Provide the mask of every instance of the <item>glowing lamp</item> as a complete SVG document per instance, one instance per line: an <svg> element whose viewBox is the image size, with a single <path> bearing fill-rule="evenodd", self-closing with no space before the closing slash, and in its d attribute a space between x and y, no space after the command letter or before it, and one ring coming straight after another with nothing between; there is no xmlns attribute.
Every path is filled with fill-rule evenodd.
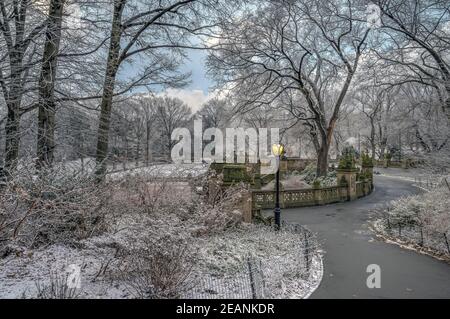
<svg viewBox="0 0 450 319"><path fill-rule="evenodd" d="M272 151L275 156L281 156L284 152L284 146L280 144L274 144L272 147Z"/></svg>

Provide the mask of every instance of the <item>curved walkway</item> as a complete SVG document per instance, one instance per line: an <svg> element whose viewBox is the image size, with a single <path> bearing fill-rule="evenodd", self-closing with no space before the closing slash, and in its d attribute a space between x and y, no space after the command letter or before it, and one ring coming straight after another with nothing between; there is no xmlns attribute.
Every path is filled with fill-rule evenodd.
<svg viewBox="0 0 450 319"><path fill-rule="evenodd" d="M302 223L317 233L325 252L324 259L324 274L322 283L310 298L450 298L450 265L427 256L389 244L377 240L374 235L368 228L370 210L381 205L387 205L389 201L408 194L417 193L418 189L411 185L411 182L388 177L375 176L375 191L367 197L351 202L319 207L288 209L282 210L282 217L285 221ZM381 268L381 289L369 289L366 285L366 280L369 274L365 271L370 264L378 264Z"/></svg>

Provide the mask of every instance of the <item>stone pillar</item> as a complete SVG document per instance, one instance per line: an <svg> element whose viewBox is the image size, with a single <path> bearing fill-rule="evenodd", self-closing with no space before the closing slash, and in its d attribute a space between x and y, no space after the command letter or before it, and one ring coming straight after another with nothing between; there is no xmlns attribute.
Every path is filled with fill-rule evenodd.
<svg viewBox="0 0 450 319"><path fill-rule="evenodd" d="M338 184L343 185L344 183L347 187L347 190L348 200L353 200L357 199L356 180L356 178L358 170L356 169L338 169L337 172L337 178Z"/></svg>
<svg viewBox="0 0 450 319"><path fill-rule="evenodd" d="M314 188L314 200L316 205L323 205L323 201L322 192L321 188Z"/></svg>

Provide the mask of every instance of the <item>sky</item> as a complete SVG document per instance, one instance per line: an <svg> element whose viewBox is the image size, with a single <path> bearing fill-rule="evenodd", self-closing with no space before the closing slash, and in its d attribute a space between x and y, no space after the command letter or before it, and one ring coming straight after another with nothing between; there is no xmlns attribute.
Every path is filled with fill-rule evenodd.
<svg viewBox="0 0 450 319"><path fill-rule="evenodd" d="M191 83L183 89L168 89L166 93L170 96L178 97L191 107L194 112L200 109L201 105L214 95L211 88L214 84L212 80L207 78L205 64L207 55L207 51L195 50L189 50L188 55L188 59L181 70L185 72L191 72Z"/></svg>
<svg viewBox="0 0 450 319"><path fill-rule="evenodd" d="M213 97L214 93L211 89L214 83L212 80L208 79L205 65L208 52L199 50L189 50L187 53L188 57L185 62L185 63L180 69L181 72L191 73L190 83L182 89L168 89L159 93L158 95L162 96L166 95L179 98L184 102L195 112L200 109L202 105L209 99ZM130 64L124 63L123 68L120 73L119 78L126 79L134 75L136 71L135 64ZM142 88L143 93L147 91ZM138 63L146 63L142 61Z"/></svg>
<svg viewBox="0 0 450 319"><path fill-rule="evenodd" d="M206 62L207 52L202 50L188 50L187 53L188 57L181 69L182 72L191 73L191 83L182 89L168 89L165 91L158 94L161 95L167 95L179 98L191 107L192 111L195 112L200 109L203 104L214 95L211 90L213 83L206 75ZM68 24L72 27L77 28L81 27L80 20L81 11L79 5L71 5L66 8L68 14L65 21ZM136 75L136 65L124 63L119 75L119 79L128 79ZM136 63L145 63L145 61L135 62ZM146 92L144 88L142 92Z"/></svg>
<svg viewBox="0 0 450 319"><path fill-rule="evenodd" d="M207 53L206 51L196 50L189 50L188 57L190 61L186 61L186 63L182 69L184 71L188 71L192 72L192 79L191 77L192 83L188 87L189 89L194 90L202 90L206 95L212 85L211 80L207 78L206 73L206 69L205 65Z"/></svg>

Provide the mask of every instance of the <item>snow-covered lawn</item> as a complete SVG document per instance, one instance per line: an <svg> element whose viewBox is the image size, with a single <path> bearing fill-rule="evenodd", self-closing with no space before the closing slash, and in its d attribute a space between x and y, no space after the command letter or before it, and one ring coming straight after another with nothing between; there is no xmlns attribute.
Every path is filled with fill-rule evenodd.
<svg viewBox="0 0 450 319"><path fill-rule="evenodd" d="M262 273L265 287L264 298L305 298L319 285L322 274L321 258L317 250L309 252L311 260L309 273L305 268L304 246L298 233L287 231L276 232L267 227L252 225L244 225L240 227L222 232L210 237L199 238L194 244L194 249L198 252L191 277L190 290L186 292L185 297L198 298L252 298L252 293L249 275L248 260L250 256L261 268L255 271L255 275ZM82 241L77 248L59 245L55 245L35 250L20 250L0 261L0 298L36 298L38 292L37 285L44 286L50 285L50 275L63 277L70 264L81 268L81 289L77 291L77 298L133 298L134 295L127 283L115 275L117 262L115 257L116 247L112 244L110 236L102 236ZM102 270L107 264L110 265L103 274Z"/></svg>
<svg viewBox="0 0 450 319"><path fill-rule="evenodd" d="M169 163L167 164L154 164L150 163L147 167L144 163L138 163L137 167L135 162L130 162L125 164L117 164L115 168L109 164L107 169L109 173L106 177L110 180L120 180L126 176L128 177L139 176L141 175L152 178L184 178L197 177L206 173L209 167L209 164L202 163L182 164ZM93 173L96 165L95 158L87 158L69 161L59 162L54 165L55 169L56 170L66 174L83 173Z"/></svg>
<svg viewBox="0 0 450 319"><path fill-rule="evenodd" d="M112 173L107 175L107 179L113 181L122 179L127 176L129 177L142 176L153 178L179 178L183 179L201 176L207 172L209 165L205 164L161 164L159 165L155 165L128 170L120 172Z"/></svg>
<svg viewBox="0 0 450 319"><path fill-rule="evenodd" d="M318 246L313 234L299 225L286 227L279 231L267 226L243 223L242 212L248 190L245 185L239 185L207 194L198 190L199 176L207 171L207 165L161 165L112 174L105 183L98 184L88 175L59 174L66 169L39 175L21 174L0 191L0 298L73 297L73 291L78 298L177 298L181 297L200 298L305 298L318 286L322 272ZM69 292L65 290L67 278L73 279L79 268L82 288Z"/></svg>
<svg viewBox="0 0 450 319"><path fill-rule="evenodd" d="M239 228L222 233L203 241L199 246L200 255L198 265L202 280L198 286L187 297L208 298L252 298L250 269L257 288L262 289L258 293L258 298L305 298L318 286L322 276L321 259L315 238L311 237L310 241L306 246L301 232L296 232L292 229L277 231L265 226L246 225ZM234 286L234 292L226 288Z"/></svg>

